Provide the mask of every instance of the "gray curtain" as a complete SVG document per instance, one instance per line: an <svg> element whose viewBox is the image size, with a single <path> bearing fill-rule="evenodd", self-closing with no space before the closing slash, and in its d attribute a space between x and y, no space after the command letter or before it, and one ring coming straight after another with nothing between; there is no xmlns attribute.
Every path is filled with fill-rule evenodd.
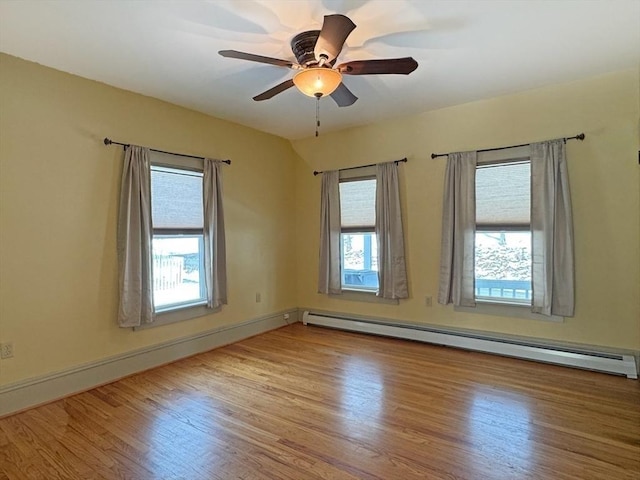
<svg viewBox="0 0 640 480"><path fill-rule="evenodd" d="M406 268L402 219L398 177L398 165L394 162L378 164L376 172L376 221L375 228L377 240L379 264L378 269L379 288L377 296L392 299L408 298L408 284Z"/></svg>
<svg viewBox="0 0 640 480"><path fill-rule="evenodd" d="M440 272L438 302L442 304L452 303L456 306L475 307L475 179L477 159L477 152L449 153L446 169L444 190Z"/></svg>
<svg viewBox="0 0 640 480"><path fill-rule="evenodd" d="M340 245L341 227L339 181L339 171L327 171L322 174L320 240L318 292L326 294L341 294L341 271L340 264L341 258Z"/></svg>
<svg viewBox="0 0 640 480"><path fill-rule="evenodd" d="M209 159L204 159L203 168L203 206L204 218L205 282L207 293L207 307L212 308L217 308L227 303L226 247L225 239L224 218L222 199L222 185L221 162Z"/></svg>
<svg viewBox="0 0 640 480"><path fill-rule="evenodd" d="M119 270L119 287L120 295L118 315L118 322L121 327L133 327L152 322L154 318L152 260L152 234L150 176L150 158L148 149L140 146L129 146L125 153L120 196L117 239L117 247Z"/></svg>
<svg viewBox="0 0 640 480"><path fill-rule="evenodd" d="M532 287L533 291L532 312L547 315L574 316L574 266L572 213L564 139L531 144L531 218L533 266L532 271Z"/></svg>

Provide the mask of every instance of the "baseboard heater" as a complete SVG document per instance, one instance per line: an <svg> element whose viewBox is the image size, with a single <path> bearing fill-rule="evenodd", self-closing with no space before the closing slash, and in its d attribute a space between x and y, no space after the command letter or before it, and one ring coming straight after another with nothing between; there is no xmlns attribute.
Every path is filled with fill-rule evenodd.
<svg viewBox="0 0 640 480"><path fill-rule="evenodd" d="M305 311L303 315L303 324L310 324L338 329L399 338L513 357L620 375L624 375L628 378L637 379L638 375L636 361L634 355L623 355L574 349L495 338L471 333L452 331L410 324L388 323L383 321L349 318Z"/></svg>

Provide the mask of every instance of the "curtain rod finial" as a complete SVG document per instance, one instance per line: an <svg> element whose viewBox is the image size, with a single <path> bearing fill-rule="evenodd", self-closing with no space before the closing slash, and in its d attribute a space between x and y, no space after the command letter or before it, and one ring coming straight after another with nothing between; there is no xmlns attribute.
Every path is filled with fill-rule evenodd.
<svg viewBox="0 0 640 480"><path fill-rule="evenodd" d="M105 145L110 145L112 144L112 140L106 137L105 137L103 141Z"/></svg>
<svg viewBox="0 0 640 480"><path fill-rule="evenodd" d="M313 175L316 176L320 173L322 172L315 171L314 170Z"/></svg>
<svg viewBox="0 0 640 480"><path fill-rule="evenodd" d="M583 140L585 139L585 134L583 133L581 133L576 136L577 139L582 141Z"/></svg>

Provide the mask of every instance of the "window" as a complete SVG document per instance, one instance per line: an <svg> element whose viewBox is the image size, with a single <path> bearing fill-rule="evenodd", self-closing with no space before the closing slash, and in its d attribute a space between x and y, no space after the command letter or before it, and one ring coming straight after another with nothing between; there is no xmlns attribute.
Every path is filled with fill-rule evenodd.
<svg viewBox="0 0 640 480"><path fill-rule="evenodd" d="M377 292L378 288L378 259L375 229L375 215L376 181L375 177L344 179L340 181L341 229L341 269L342 287L346 290L356 290Z"/></svg>
<svg viewBox="0 0 640 480"><path fill-rule="evenodd" d="M154 306L156 313L186 307L206 304L207 299L204 275L203 199L202 188L202 171L196 171L181 167L161 165L152 163L151 172L151 195L153 232L152 255Z"/></svg>
<svg viewBox="0 0 640 480"><path fill-rule="evenodd" d="M472 151L450 153L447 165L443 203L442 249L438 301L442 304L453 303L456 308L472 308L484 301L500 305L494 308L503 309L505 303L512 305L511 311L520 310L549 319L574 315L574 266L572 217L564 139L558 139L515 147L480 152ZM526 310L517 306L530 306Z"/></svg>
<svg viewBox="0 0 640 480"><path fill-rule="evenodd" d="M479 163L476 170L476 225L475 248L475 296L477 301L531 305L532 291L531 283L532 271L530 218L530 163L528 158L524 159Z"/></svg>

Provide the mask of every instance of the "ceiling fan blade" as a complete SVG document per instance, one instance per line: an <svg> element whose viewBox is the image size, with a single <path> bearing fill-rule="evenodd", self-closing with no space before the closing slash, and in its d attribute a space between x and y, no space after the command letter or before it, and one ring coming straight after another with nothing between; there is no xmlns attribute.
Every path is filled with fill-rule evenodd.
<svg viewBox="0 0 640 480"><path fill-rule="evenodd" d="M404 57L406 58L388 59L366 60L352 61L341 64L336 67L342 74L355 75L386 74L401 74L408 75L418 67L418 63L411 57Z"/></svg>
<svg viewBox="0 0 640 480"><path fill-rule="evenodd" d="M323 26L315 45L314 52L316 58L319 62L322 56L327 56L326 62L331 62L339 55L346 39L356 26L348 17L338 14L324 16Z"/></svg>
<svg viewBox="0 0 640 480"><path fill-rule="evenodd" d="M254 97L253 96L253 100L258 101L266 100L271 98L276 95L294 86L294 83L292 79L289 79Z"/></svg>
<svg viewBox="0 0 640 480"><path fill-rule="evenodd" d="M330 94L332 98L337 104L340 107L344 107L349 106L356 102L358 99L342 82L334 92Z"/></svg>
<svg viewBox="0 0 640 480"><path fill-rule="evenodd" d="M222 50L218 52L221 56L226 57L257 62L262 63L285 67L292 68L297 65L290 61L269 57L232 50Z"/></svg>

